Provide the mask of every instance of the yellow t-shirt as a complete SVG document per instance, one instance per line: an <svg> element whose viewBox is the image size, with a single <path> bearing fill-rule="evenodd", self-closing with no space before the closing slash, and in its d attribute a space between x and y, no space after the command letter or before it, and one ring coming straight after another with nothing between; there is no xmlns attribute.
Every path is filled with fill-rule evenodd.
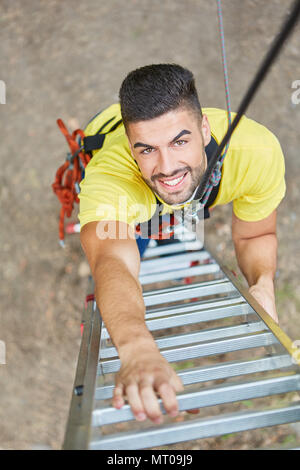
<svg viewBox="0 0 300 470"><path fill-rule="evenodd" d="M286 188L284 176L285 170L284 158L280 144L274 134L265 127L255 121L243 116L233 134L231 138L229 148L222 167L222 176L217 197L211 207L226 204L233 201L233 211L238 218L247 221L258 221L270 215L284 197ZM103 147L99 150L93 151L93 156L85 169L85 175L80 184L80 192L78 196L80 200L79 218L81 229L87 222L105 220L116 220L125 222L132 226L147 221L153 216L156 206L156 198L150 187L144 182L137 164L131 155L123 124L119 124L116 130L106 135ZM215 108L202 108L203 114L207 115L213 137L219 144L228 129L227 111ZM102 132L107 132L121 117L120 104L114 104L105 110L86 127L85 135L95 135L104 123L113 118ZM165 204L163 213L173 213L172 207ZM236 113L231 113L232 120Z"/></svg>

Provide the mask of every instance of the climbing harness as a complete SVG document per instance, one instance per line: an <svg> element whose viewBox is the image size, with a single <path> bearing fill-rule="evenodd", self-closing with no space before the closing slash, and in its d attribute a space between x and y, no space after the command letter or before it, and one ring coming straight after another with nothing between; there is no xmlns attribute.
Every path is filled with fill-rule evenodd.
<svg viewBox="0 0 300 470"><path fill-rule="evenodd" d="M121 124L123 120L118 120L108 131L103 132L107 127L111 123L116 119L115 115L103 124L95 135L87 136L82 129L78 129L70 135L65 125L61 119L57 121L59 128L65 137L70 148L66 161L57 171L55 181L52 185L53 190L62 204L59 225L59 237L61 246L64 247L64 221L65 215L70 218L75 203L79 202L78 195L80 191L79 184L83 177L85 168L93 156L92 152L102 148L106 135L116 130ZM163 208L163 204L156 197L157 208L155 213L149 221L136 226L136 234L138 235L145 232L145 228L140 229L148 224L153 228L153 220L156 216L158 220L158 228L152 232L148 232L147 237L161 240L172 236L173 232L168 226L170 224L163 222L160 213ZM204 205L204 218L209 217L208 207L210 207L216 198L219 188L219 181L211 189ZM218 145L213 135L210 142L205 148L208 161L209 162ZM195 207L190 203L188 210L185 210L185 218L188 219L190 209ZM178 223L171 214L171 226L173 227ZM72 223L70 228L67 224L66 233L72 233Z"/></svg>

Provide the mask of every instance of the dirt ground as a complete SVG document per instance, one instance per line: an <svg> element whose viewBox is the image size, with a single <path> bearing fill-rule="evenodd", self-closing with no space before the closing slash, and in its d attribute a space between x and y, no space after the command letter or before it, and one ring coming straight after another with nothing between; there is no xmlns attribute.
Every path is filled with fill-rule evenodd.
<svg viewBox="0 0 300 470"><path fill-rule="evenodd" d="M80 323L86 290L88 269L78 235L68 236L66 249L58 245L58 221L60 205L51 188L55 173L64 160L67 146L56 125L59 116L71 127L83 126L99 110L117 100L120 83L130 70L149 63L170 62L180 63L194 71L202 106L225 107L225 101L215 2L200 0L112 0L105 2L98 0L73 1L68 0L0 0L0 79L6 83L6 104L0 104L1 117L0 176L1 218L0 246L1 256L1 285L0 339L6 345L6 364L0 364L0 448L7 449L61 448L69 407L80 341ZM299 26L268 76L246 114L265 125L277 135L285 152L287 193L278 210L278 251L277 304L281 326L292 339L300 339L300 259L299 255L300 203L300 175L299 154L300 104L292 105L292 82L300 78L300 30ZM286 0L224 0L223 7L232 107L235 111L247 87L291 3ZM217 207L207 225L207 233L226 262L233 267L235 263L230 236L231 207ZM203 448L251 448L251 438L246 437L241 446L234 436L225 441L209 439ZM77 207L71 220L76 221Z"/></svg>

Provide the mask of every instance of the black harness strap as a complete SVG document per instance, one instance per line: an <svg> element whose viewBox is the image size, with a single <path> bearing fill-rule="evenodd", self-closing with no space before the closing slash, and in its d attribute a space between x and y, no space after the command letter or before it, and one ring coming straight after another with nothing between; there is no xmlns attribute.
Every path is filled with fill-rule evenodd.
<svg viewBox="0 0 300 470"><path fill-rule="evenodd" d="M84 137L84 141L83 139L84 145L84 149L85 153L89 153L93 150L99 149L102 148L104 142L105 136L105 134L94 134L96 135Z"/></svg>
<svg viewBox="0 0 300 470"><path fill-rule="evenodd" d="M204 219L209 218L210 214L208 209L211 207L215 200L218 194L221 181L222 180L220 180L217 186L214 186L206 203L204 207ZM205 151L207 156L207 165L208 167L215 152L218 147L218 145L215 139L211 135L211 140L209 144L205 147Z"/></svg>
<svg viewBox="0 0 300 470"><path fill-rule="evenodd" d="M104 143L105 137L108 134L112 132L122 123L122 119L116 122L109 131L105 133L101 133L101 131L116 117L113 117L108 121L104 124L102 126L99 130L97 134L90 136L88 136L84 137L83 142L84 150L86 153L90 153L94 150L101 149Z"/></svg>

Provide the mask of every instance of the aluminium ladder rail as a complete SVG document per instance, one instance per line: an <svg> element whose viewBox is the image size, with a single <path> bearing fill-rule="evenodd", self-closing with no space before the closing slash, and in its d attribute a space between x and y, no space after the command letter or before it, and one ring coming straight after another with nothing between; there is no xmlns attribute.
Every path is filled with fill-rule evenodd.
<svg viewBox="0 0 300 470"><path fill-rule="evenodd" d="M120 369L120 361L116 350L112 344L93 296L93 279L89 278L89 289L83 319L84 326L63 449L145 449L248 430L296 422L300 420L300 372L299 363L293 356L294 350L290 339L220 261L196 241L169 244L147 249L141 264L140 277L146 309L146 323L163 355L175 368L186 389L177 396L180 411L200 409L199 415L180 413L183 421L165 416L165 423L156 427L148 420L141 423L135 422L128 403L119 411L110 406L114 385L114 374ZM264 404L250 409L242 405L264 397ZM284 406L275 405L271 398L278 394L284 397ZM149 285L155 282L167 283L167 287L149 290ZM224 414L219 410L225 405L234 407L229 413ZM266 408L266 400L269 396L272 405ZM178 285L183 279L190 284ZM160 399L161 410L165 413Z"/></svg>

